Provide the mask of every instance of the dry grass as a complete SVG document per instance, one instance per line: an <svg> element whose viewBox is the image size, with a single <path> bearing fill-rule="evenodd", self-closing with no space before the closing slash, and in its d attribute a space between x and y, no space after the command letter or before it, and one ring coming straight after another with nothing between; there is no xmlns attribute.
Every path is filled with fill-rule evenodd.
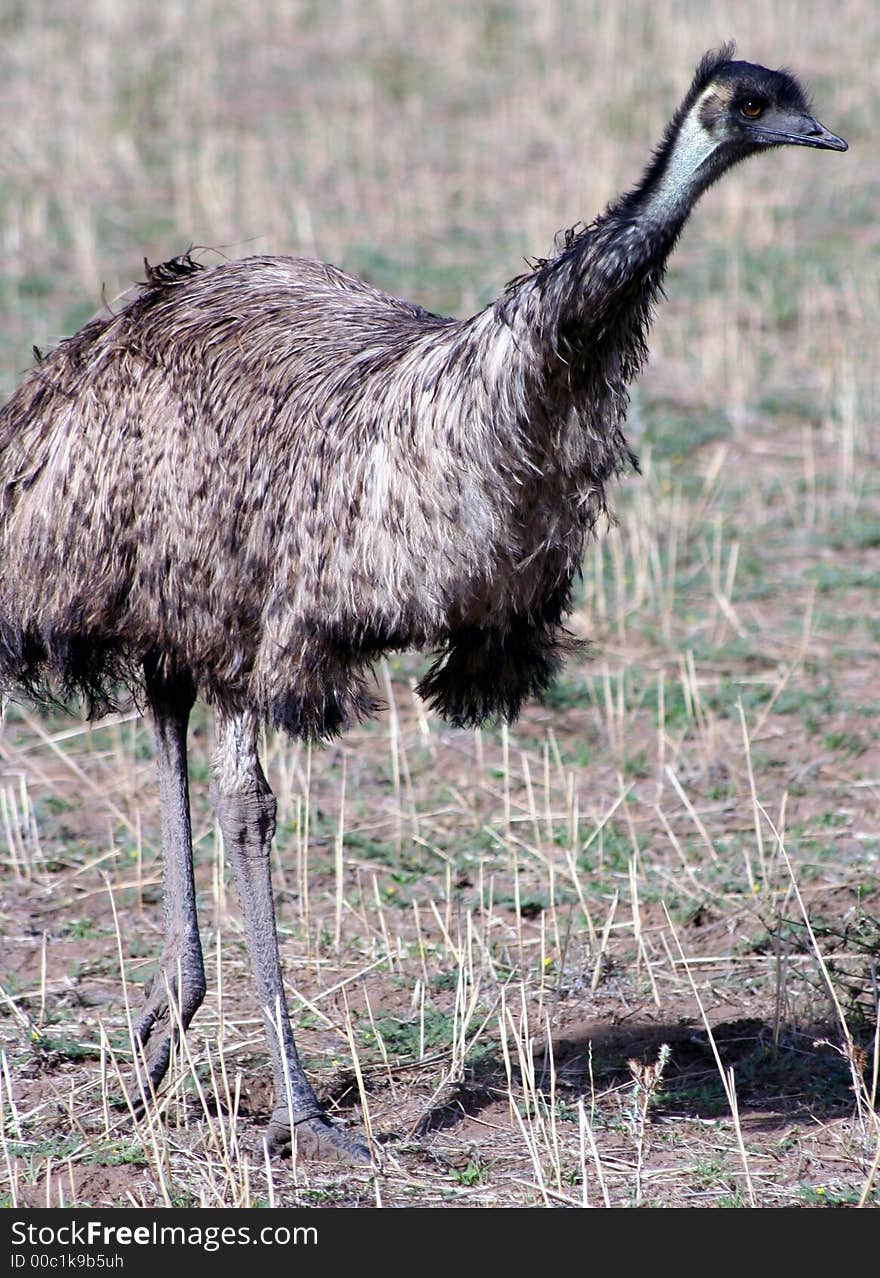
<svg viewBox="0 0 880 1278"><path fill-rule="evenodd" d="M630 422L646 465L619 495L619 523L587 555L574 626L594 641L593 655L511 731L455 732L429 717L411 691L421 661L406 656L377 671L388 714L318 753L270 738L266 765L281 808L275 870L283 953L297 1035L316 1086L340 1119L370 1126L383 1152L375 1177L265 1161L260 1138L270 1108L265 1043L249 991L242 934L205 792L211 741L207 715L193 725L193 778L199 893L212 986L154 1114L138 1122L123 1101L131 1067L125 1001L135 1004L161 946L157 815L149 731L133 713L95 726L11 706L0 740L0 879L5 943L0 968L0 1190L8 1204L618 1206L878 1204L877 1042L880 815L877 585L880 562L877 379L871 343L880 319L869 128L876 111L877 11L863 0L847 0L832 24L819 4L718 5L401 3L95 4L74 24L65 5L9 5L0 22L8 70L2 79L0 380L11 388L33 342L50 343L136 276L141 255L162 260L194 241L237 256L257 250L317 253L435 309L461 313L482 303L564 224L589 215L635 174L703 49L734 33L744 56L793 66L813 83L820 118L852 142L847 157L795 153L739 170L704 200L678 254Z"/></svg>

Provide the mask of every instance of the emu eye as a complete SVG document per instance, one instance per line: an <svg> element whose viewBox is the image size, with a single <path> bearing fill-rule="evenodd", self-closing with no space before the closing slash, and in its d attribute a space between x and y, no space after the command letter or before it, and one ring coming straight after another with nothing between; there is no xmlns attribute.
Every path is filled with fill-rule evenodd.
<svg viewBox="0 0 880 1278"><path fill-rule="evenodd" d="M755 119L761 116L765 108L764 104L755 100L747 100L740 105L740 110L743 115L750 119Z"/></svg>

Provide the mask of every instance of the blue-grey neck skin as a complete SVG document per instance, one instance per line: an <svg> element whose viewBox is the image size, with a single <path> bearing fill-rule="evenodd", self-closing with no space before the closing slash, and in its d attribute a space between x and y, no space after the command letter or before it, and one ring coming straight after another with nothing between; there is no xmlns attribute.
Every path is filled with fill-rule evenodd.
<svg viewBox="0 0 880 1278"><path fill-rule="evenodd" d="M699 100L683 121L665 160L665 164L647 188L637 190L629 198L629 209L655 228L658 235L675 240L699 197L737 158L741 158L731 148L711 136L700 119L700 104Z"/></svg>

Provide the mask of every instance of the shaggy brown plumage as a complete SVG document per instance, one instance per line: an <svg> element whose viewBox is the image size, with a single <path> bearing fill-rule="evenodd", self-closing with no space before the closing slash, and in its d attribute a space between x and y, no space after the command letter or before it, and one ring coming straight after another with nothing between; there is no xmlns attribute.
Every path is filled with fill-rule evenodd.
<svg viewBox="0 0 880 1278"><path fill-rule="evenodd" d="M470 724L496 711L514 716L524 696L544 688L556 663L568 586L580 558L584 534L603 507L606 478L633 461L620 432L626 382L642 358L646 306L579 376L562 323L536 332L532 313L564 286L565 259L509 286L499 303L467 321L441 320L319 262L259 257L204 270L185 257L152 273L138 296L117 315L95 320L39 364L0 415L2 474L0 601L3 671L38 694L59 685L105 706L118 679L129 683L147 654L157 652L170 670L188 670L207 698L231 709L250 707L296 734L322 736L370 708L360 679L363 665L388 649L416 645L444 652L422 686L441 711ZM559 317L573 299L552 302Z"/></svg>

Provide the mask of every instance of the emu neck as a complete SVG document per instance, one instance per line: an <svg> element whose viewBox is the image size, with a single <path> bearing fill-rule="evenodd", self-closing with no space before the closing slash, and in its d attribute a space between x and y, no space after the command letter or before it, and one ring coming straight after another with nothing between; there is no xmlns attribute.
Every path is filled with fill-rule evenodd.
<svg viewBox="0 0 880 1278"><path fill-rule="evenodd" d="M728 164L717 143L706 131L695 107L684 119L671 138L666 139L639 187L622 201L633 213L676 237L697 200Z"/></svg>
<svg viewBox="0 0 880 1278"><path fill-rule="evenodd" d="M579 234L570 234L564 248L553 258L540 264L533 276L514 281L502 299L500 317L512 323L514 314L530 335L530 346L545 369L557 354L567 363L572 355L596 358L598 345L606 335L625 343L628 371L634 374L643 360L644 337L653 304L661 290L667 260L696 200L733 160L713 141L700 119L698 102L680 119L674 120L638 186L610 205L604 213Z"/></svg>

